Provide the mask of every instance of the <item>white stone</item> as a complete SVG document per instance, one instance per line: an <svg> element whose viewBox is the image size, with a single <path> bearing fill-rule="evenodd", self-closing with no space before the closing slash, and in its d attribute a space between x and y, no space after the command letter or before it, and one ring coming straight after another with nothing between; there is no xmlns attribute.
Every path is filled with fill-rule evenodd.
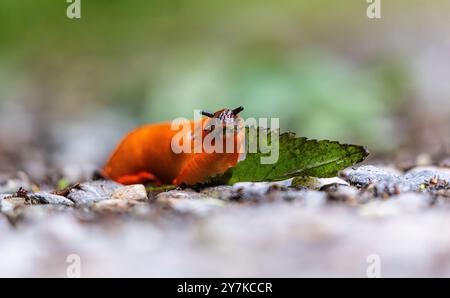
<svg viewBox="0 0 450 298"><path fill-rule="evenodd" d="M119 188L115 190L112 194L111 199L133 200L138 201L143 201L148 199L146 190L144 185L140 184L136 184L134 185L130 185Z"/></svg>

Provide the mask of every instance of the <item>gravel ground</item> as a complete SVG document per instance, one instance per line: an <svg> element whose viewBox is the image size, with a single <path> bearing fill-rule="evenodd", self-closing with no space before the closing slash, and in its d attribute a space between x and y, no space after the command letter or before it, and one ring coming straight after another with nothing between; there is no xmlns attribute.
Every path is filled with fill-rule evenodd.
<svg viewBox="0 0 450 298"><path fill-rule="evenodd" d="M117 277L122 276L145 277L309 277L313 276L352 277L381 276L385 277L450 276L450 236L443 231L450 223L450 169L447 165L440 166L416 167L405 172L389 167L367 165L343 170L339 178L323 179L309 179L295 187L290 187L291 180L278 183L240 183L233 186L212 187L197 191L186 189L175 189L167 191L147 191L143 185L123 186L110 181L89 181L55 192L34 186L22 172L0 184L0 276L53 277L71 276L75 259L82 277Z"/></svg>

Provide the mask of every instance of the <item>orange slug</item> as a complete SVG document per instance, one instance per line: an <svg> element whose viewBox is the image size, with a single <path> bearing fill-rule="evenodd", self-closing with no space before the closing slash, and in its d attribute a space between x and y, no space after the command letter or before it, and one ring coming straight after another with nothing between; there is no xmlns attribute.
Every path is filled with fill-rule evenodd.
<svg viewBox="0 0 450 298"><path fill-rule="evenodd" d="M174 153L171 146L174 136L185 131L180 129L172 129L172 122L144 125L133 130L121 141L112 154L101 172L104 177L111 179L122 184L131 184L147 182L152 182L158 185L166 185L170 184L177 185L186 184L191 185L204 182L210 177L225 172L228 168L236 165L239 160L239 145L242 140L241 134L236 131L221 134L218 140L223 142L223 153L214 152L210 153L205 152L204 145L201 141L202 151L198 152L194 151L194 130L197 125L201 125L201 133L202 141L209 134L218 129L224 130L226 125L235 125L241 119L238 114L242 111L244 107L239 107L235 109L222 109L214 113L202 111L203 118L196 122L189 120L190 130L189 135L181 140L188 140L191 152ZM232 138L233 151L226 150L225 144L228 138Z"/></svg>

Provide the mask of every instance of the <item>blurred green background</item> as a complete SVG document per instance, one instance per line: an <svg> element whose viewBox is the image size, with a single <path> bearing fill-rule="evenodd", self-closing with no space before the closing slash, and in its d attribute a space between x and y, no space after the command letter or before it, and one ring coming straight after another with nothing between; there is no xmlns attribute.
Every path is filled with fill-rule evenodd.
<svg viewBox="0 0 450 298"><path fill-rule="evenodd" d="M324 138L367 145L375 154L393 153L403 150L419 153L424 151L432 153L449 152L450 119L450 87L448 81L450 74L450 1L382 0L382 19L374 20L366 16L367 2L363 0L292 0L248 1L174 0L159 1L141 0L81 0L81 19L70 19L65 15L68 4L65 0L0 0L0 169L7 170L23 169L37 175L48 167L86 164L101 165L115 144L125 132L138 124L172 119L181 116L192 117L194 109L217 110L224 107L245 106L245 117L279 117L282 128L312 138Z"/></svg>

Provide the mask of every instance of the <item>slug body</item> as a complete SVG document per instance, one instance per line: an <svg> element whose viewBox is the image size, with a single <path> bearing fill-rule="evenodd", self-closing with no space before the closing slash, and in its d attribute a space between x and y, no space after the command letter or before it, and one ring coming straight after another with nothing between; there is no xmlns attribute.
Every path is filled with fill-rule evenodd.
<svg viewBox="0 0 450 298"><path fill-rule="evenodd" d="M240 133L224 133L219 141L225 145L227 138L233 138L234 147L232 153L225 152L221 153L215 152L207 153L202 142L202 149L200 153L194 153L194 131L200 124L202 140L212 132L210 123L213 119L215 123L224 124L233 123L241 118L237 115L242 108L235 114L232 112L237 110L223 109L213 114L204 112L211 118L203 118L198 122L190 121L190 132L182 139L181 143L187 141L191 151L176 153L172 149L172 140L176 135L185 132L180 129L172 129L172 122L144 125L130 132L120 143L112 154L102 171L103 176L123 184L131 184L147 182L153 182L159 185L171 184L176 185L186 184L191 185L204 182L210 177L225 172L228 168L236 165L240 156L238 148L240 141Z"/></svg>

